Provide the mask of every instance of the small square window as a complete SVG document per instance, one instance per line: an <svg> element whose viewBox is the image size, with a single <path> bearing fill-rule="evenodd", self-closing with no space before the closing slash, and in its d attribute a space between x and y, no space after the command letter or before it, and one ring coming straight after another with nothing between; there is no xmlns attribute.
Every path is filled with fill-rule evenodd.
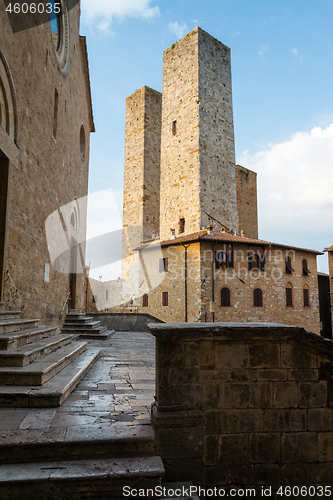
<svg viewBox="0 0 333 500"><path fill-rule="evenodd" d="M176 120L172 122L172 134L175 135L177 134L177 122Z"/></svg>

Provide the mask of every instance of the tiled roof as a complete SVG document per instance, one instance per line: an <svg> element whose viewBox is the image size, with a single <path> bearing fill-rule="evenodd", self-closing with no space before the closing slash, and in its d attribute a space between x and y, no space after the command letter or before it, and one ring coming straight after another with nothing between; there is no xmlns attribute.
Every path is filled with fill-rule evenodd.
<svg viewBox="0 0 333 500"><path fill-rule="evenodd" d="M329 247L324 249L324 253L326 251L333 251L333 245Z"/></svg>
<svg viewBox="0 0 333 500"><path fill-rule="evenodd" d="M180 236L176 238L163 241L159 242L162 247L182 244L183 243L199 241L213 241L220 242L237 243L241 243L249 245L260 246L270 246L286 248L296 250L322 255L323 253L319 251L281 244L258 239L243 237L235 234L225 233L214 231L210 234L207 234L207 229L201 231L185 235Z"/></svg>

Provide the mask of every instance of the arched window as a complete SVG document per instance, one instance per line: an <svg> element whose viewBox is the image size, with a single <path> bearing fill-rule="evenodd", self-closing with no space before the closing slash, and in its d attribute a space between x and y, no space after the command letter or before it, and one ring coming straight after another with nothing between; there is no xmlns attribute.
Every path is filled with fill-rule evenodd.
<svg viewBox="0 0 333 500"><path fill-rule="evenodd" d="M292 283L287 283L286 290L286 306L289 307L293 306L292 286L291 284Z"/></svg>
<svg viewBox="0 0 333 500"><path fill-rule="evenodd" d="M148 305L148 294L144 294L143 297L142 305L143 307L147 307Z"/></svg>
<svg viewBox="0 0 333 500"><path fill-rule="evenodd" d="M70 222L73 228L76 229L77 229L77 219L76 212L75 208L74 208L71 214Z"/></svg>
<svg viewBox="0 0 333 500"><path fill-rule="evenodd" d="M49 2L52 6L52 11L50 14L50 24L53 44L56 51L60 51L61 47L62 35L62 17L61 6L60 2L55 4L54 0L50 0ZM60 9L60 12L57 11Z"/></svg>
<svg viewBox="0 0 333 500"><path fill-rule="evenodd" d="M310 274L311 273L308 268L307 261L306 259L303 259L302 262L303 275L306 276Z"/></svg>
<svg viewBox="0 0 333 500"><path fill-rule="evenodd" d="M227 253L221 251L217 251L215 255L215 268L218 269L227 269L228 265L228 257Z"/></svg>
<svg viewBox="0 0 333 500"><path fill-rule="evenodd" d="M253 293L253 298L254 306L257 307L262 307L263 303L262 298L262 290L258 288L256 288Z"/></svg>
<svg viewBox="0 0 333 500"><path fill-rule="evenodd" d="M224 307L230 307L230 292L229 288L225 287L221 289L221 306Z"/></svg>
<svg viewBox="0 0 333 500"><path fill-rule="evenodd" d="M310 307L309 294L309 290L308 286L304 286L303 291L303 303L304 307Z"/></svg>

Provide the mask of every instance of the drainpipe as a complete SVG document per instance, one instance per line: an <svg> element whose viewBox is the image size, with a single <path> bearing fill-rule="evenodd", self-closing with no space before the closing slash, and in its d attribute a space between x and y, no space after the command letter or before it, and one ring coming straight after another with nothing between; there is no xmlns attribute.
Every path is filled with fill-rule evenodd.
<svg viewBox="0 0 333 500"><path fill-rule="evenodd" d="M186 245L182 244L185 250L185 322L189 321L188 320L187 295L187 282L188 278L187 263L187 249L190 245L191 244Z"/></svg>
<svg viewBox="0 0 333 500"><path fill-rule="evenodd" d="M214 304L215 298L215 241L212 245L212 304ZM215 313L213 310L212 313L213 322L215 322Z"/></svg>

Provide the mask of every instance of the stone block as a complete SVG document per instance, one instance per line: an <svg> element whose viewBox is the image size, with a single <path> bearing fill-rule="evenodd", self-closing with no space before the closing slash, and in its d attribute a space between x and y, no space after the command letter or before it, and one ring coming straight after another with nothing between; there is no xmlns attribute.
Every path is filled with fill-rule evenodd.
<svg viewBox="0 0 333 500"><path fill-rule="evenodd" d="M290 408L297 407L297 383L292 381L288 382L274 382L274 406L277 408Z"/></svg>
<svg viewBox="0 0 333 500"><path fill-rule="evenodd" d="M194 458L201 458L204 453L204 449L205 431L204 426L200 427L192 426L194 427L187 427L187 456Z"/></svg>
<svg viewBox="0 0 333 500"><path fill-rule="evenodd" d="M211 435L212 436L206 436L205 441L205 451L204 455L205 459L205 465L215 465L218 459L219 446L218 437L219 436L215 436Z"/></svg>
<svg viewBox="0 0 333 500"><path fill-rule="evenodd" d="M307 417L306 410L292 409L274 409L270 410L266 410L264 413L264 427L265 431L270 432L276 432L305 431L307 428Z"/></svg>
<svg viewBox="0 0 333 500"><path fill-rule="evenodd" d="M270 462L272 463L280 461L280 435L278 434L262 433L250 434L249 446L250 452L250 458L251 462L257 463L261 463Z"/></svg>
<svg viewBox="0 0 333 500"><path fill-rule="evenodd" d="M198 343L196 342L189 342L186 346L186 366L190 367L194 367L199 366L199 352Z"/></svg>
<svg viewBox="0 0 333 500"><path fill-rule="evenodd" d="M316 464L302 463L295 463L291 464L287 464L283 466L283 484L295 485L313 485L316 481L316 475L314 472L314 468ZM309 497L302 497L305 498L311 498Z"/></svg>
<svg viewBox="0 0 333 500"><path fill-rule="evenodd" d="M322 433L318 433L318 461L321 462L333 462L333 432L326 432Z"/></svg>
<svg viewBox="0 0 333 500"><path fill-rule="evenodd" d="M333 485L333 468L332 463L319 463L317 464L313 464L312 473L314 477L314 482L321 484L325 484L326 483Z"/></svg>
<svg viewBox="0 0 333 500"><path fill-rule="evenodd" d="M254 408L268 408L273 406L273 383L267 382L255 382L250 385L249 407Z"/></svg>
<svg viewBox="0 0 333 500"><path fill-rule="evenodd" d="M288 376L288 374L286 369L262 369L258 370L258 380L268 380L272 381L277 380L287 380Z"/></svg>
<svg viewBox="0 0 333 500"><path fill-rule="evenodd" d="M200 369L199 372L199 382L202 384L207 384L211 382L225 381L230 379L229 372L226 370L220 370Z"/></svg>
<svg viewBox="0 0 333 500"><path fill-rule="evenodd" d="M281 344L281 368L302 369L313 369L317 368L317 355L313 352L301 347L297 344Z"/></svg>
<svg viewBox="0 0 333 500"><path fill-rule="evenodd" d="M222 438L220 454L220 459L222 464L237 464L244 465L249 463L249 438L248 434L230 434L228 435L223 435Z"/></svg>
<svg viewBox="0 0 333 500"><path fill-rule="evenodd" d="M333 431L333 410L330 408L316 408L308 410L308 431Z"/></svg>
<svg viewBox="0 0 333 500"><path fill-rule="evenodd" d="M231 345L222 343L224 344L217 344L215 350L215 364L216 368L221 369L243 369L249 367L249 346L246 344L233 344Z"/></svg>
<svg viewBox="0 0 333 500"><path fill-rule="evenodd" d="M215 366L215 346L213 341L205 341L199 344L199 364L200 368L208 368L213 369Z"/></svg>
<svg viewBox="0 0 333 500"><path fill-rule="evenodd" d="M229 372L230 376L230 380L234 382L242 382L253 381L257 379L257 370L243 369L242 370L238 370L232 371Z"/></svg>
<svg viewBox="0 0 333 500"><path fill-rule="evenodd" d="M288 379L291 380L295 380L300 382L303 381L318 380L318 370L316 369L288 369Z"/></svg>
<svg viewBox="0 0 333 500"><path fill-rule="evenodd" d="M309 463L317 461L317 434L313 432L293 432L295 433L283 434L282 437L282 463Z"/></svg>
<svg viewBox="0 0 333 500"><path fill-rule="evenodd" d="M206 435L210 435L221 434L228 432L228 419L227 421L228 412L220 410L221 411L209 410L205 413L206 424L205 431Z"/></svg>
<svg viewBox="0 0 333 500"><path fill-rule="evenodd" d="M203 408L219 408L221 405L221 384L218 382L212 382L209 384L202 384L200 387L200 406Z"/></svg>
<svg viewBox="0 0 333 500"><path fill-rule="evenodd" d="M203 478L205 469L203 459L195 458L174 458L166 460L163 463L165 470L165 475L163 479L165 482L169 482L184 481L184 476L188 482L190 481L197 486L198 478Z"/></svg>
<svg viewBox="0 0 333 500"><path fill-rule="evenodd" d="M228 478L228 468L225 466L219 465L217 466L211 467L207 467L206 470L206 481L207 487L222 486L227 484Z"/></svg>
<svg viewBox="0 0 333 500"><path fill-rule="evenodd" d="M190 368L180 365L176 367L170 368L169 373L169 382L168 382L170 386L188 384L199 383L199 370L196 368Z"/></svg>
<svg viewBox="0 0 333 500"><path fill-rule="evenodd" d="M245 409L243 410L228 410L227 415L227 431L230 433L240 433L255 432L259 432L263 431L263 411L259 409Z"/></svg>
<svg viewBox="0 0 333 500"><path fill-rule="evenodd" d="M253 483L254 473L254 465L246 465L242 466L228 466L228 484L248 485Z"/></svg>
<svg viewBox="0 0 333 500"><path fill-rule="evenodd" d="M253 368L267 368L271 369L276 368L280 368L280 344L257 343L250 346L250 366Z"/></svg>
<svg viewBox="0 0 333 500"><path fill-rule="evenodd" d="M280 486L282 481L282 469L281 465L275 464L270 464L261 464L255 465L254 474L254 484L259 485L276 486L274 485Z"/></svg>
<svg viewBox="0 0 333 500"><path fill-rule="evenodd" d="M307 408L322 407L326 406L327 402L327 392L326 381L314 383L306 382L299 383L298 392L298 403L299 407Z"/></svg>
<svg viewBox="0 0 333 500"><path fill-rule="evenodd" d="M183 458L187 457L187 430L185 427L181 428L161 428L161 426L156 434L156 446L157 454L162 456L164 460L172 459L177 458Z"/></svg>
<svg viewBox="0 0 333 500"><path fill-rule="evenodd" d="M223 408L244 408L248 407L249 402L250 388L249 384L245 383L244 384L236 383L225 382L222 386L222 401L221 403Z"/></svg>

